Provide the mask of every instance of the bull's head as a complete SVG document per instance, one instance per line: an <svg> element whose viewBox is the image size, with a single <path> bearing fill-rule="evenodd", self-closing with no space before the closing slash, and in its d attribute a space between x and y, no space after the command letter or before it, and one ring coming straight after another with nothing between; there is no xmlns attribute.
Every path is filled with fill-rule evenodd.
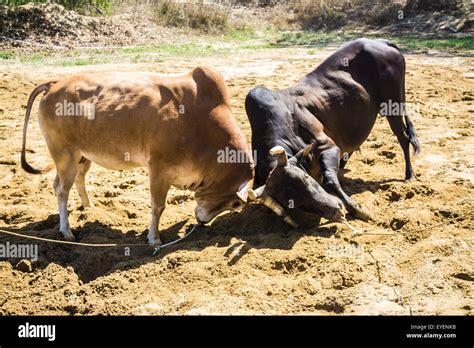
<svg viewBox="0 0 474 348"><path fill-rule="evenodd" d="M253 179L249 179L241 184L238 188L234 188L231 186L226 192L217 194L215 193L208 194L196 193L195 198L198 204L195 210L196 219L201 223L207 223L222 212L239 210L243 208L247 202L248 192L249 188L252 187Z"/></svg>
<svg viewBox="0 0 474 348"><path fill-rule="evenodd" d="M279 215L284 217L285 221L296 228L297 224L290 218L291 209L299 209L309 213L314 213L324 217L332 221L339 221L344 215L342 202L337 198L328 193L303 169L302 164L307 156L311 153L312 145L310 145L299 152L293 157L289 159L283 147L279 146L273 147L270 151L271 155L276 156L277 162L276 166L270 173L267 179L266 184L254 190L249 190L249 200L255 200L260 198L262 203Z"/></svg>
<svg viewBox="0 0 474 348"><path fill-rule="evenodd" d="M253 158L245 143L241 147L242 151L246 151L242 161L234 163L221 162L217 161L217 165L211 170L209 170L203 181L195 191L195 198L197 205L195 212L196 219L201 223L208 223L216 216L225 211L233 211L242 209L247 202L248 191L253 185L254 171Z"/></svg>

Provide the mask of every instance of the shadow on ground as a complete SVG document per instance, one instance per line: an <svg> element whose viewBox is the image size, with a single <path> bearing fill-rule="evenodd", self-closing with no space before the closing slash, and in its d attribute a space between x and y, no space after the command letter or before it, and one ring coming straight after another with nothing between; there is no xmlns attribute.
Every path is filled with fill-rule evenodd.
<svg viewBox="0 0 474 348"><path fill-rule="evenodd" d="M73 230L78 242L96 244L118 244L112 247L94 247L75 245L59 244L0 234L0 243L38 244L39 258L33 265L33 269L42 269L53 263L66 267L72 267L82 282L87 283L99 277L118 271L137 268L146 263L155 261L171 253L181 250L199 251L211 246L228 247L225 255L230 255L235 248L240 247L238 255L229 259L229 264L234 264L252 248L264 248L289 250L303 235L316 235L322 237L330 237L336 230L336 226L316 227L311 223L319 220L308 219L305 227L296 230L284 223L280 218L263 206L252 204L239 213L229 213L219 216L209 225L198 225L192 235L185 240L161 250L157 255L152 256L154 248L146 244L147 231L138 231L134 230L124 231L105 225L98 221L87 222L82 226ZM25 235L57 240L64 240L58 231L59 219L58 215L51 215L43 221L31 223L19 229L5 228L3 229ZM192 225L186 221L182 221L162 230L161 235L164 243L171 242L189 231ZM18 258L7 259L14 268L19 261Z"/></svg>

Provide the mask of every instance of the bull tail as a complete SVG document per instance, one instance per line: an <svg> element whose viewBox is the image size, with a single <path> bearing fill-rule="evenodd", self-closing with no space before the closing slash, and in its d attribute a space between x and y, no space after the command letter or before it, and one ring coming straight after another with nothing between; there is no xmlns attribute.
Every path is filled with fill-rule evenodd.
<svg viewBox="0 0 474 348"><path fill-rule="evenodd" d="M421 149L420 145L417 138L416 132L414 126L409 117L407 114L407 111L405 107L403 109L402 107L403 113L405 133L414 149L414 151L413 155L416 156L420 153ZM405 64L404 62L403 73L401 90L402 96L402 101L405 102Z"/></svg>
<svg viewBox="0 0 474 348"><path fill-rule="evenodd" d="M54 168L54 164L51 164L46 167L42 169L36 169L31 166L26 160L26 139L28 123L31 112L32 107L35 99L40 93L47 92L52 84L57 83L52 81L40 85L35 88L30 95L27 105L23 128L23 134L21 156L21 166L27 173L34 174L44 174L49 172Z"/></svg>
<svg viewBox="0 0 474 348"><path fill-rule="evenodd" d="M413 146L414 150L414 156L416 156L420 153L421 149L416 133L414 126L407 114L407 110L406 107L401 108L402 112L403 113L399 116L403 116L403 120L402 125L403 123L404 132L409 141L409 143ZM405 68L405 60L402 54L400 53L402 60L403 67L401 81L401 86L399 99L398 98L395 100L399 100L404 103L405 105ZM394 44L393 47L398 48Z"/></svg>
<svg viewBox="0 0 474 348"><path fill-rule="evenodd" d="M414 156L418 155L421 149L420 145L417 138L415 129L409 117L405 113L404 118L406 129L405 131L408 138L414 149Z"/></svg>

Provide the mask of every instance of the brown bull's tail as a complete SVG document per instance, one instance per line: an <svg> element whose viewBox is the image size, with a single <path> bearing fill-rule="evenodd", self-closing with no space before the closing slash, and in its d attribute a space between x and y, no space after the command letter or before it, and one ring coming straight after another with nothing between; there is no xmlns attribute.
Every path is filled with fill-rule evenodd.
<svg viewBox="0 0 474 348"><path fill-rule="evenodd" d="M31 174L43 174L48 172L54 169L54 164L51 164L46 167L42 169L34 169L31 165L27 163L25 153L26 155L26 142L27 128L30 115L33 104L36 97L41 93L48 91L51 85L57 83L52 81L47 83L37 86L30 95L28 102L24 121L23 132L22 148L21 155L21 167L27 172Z"/></svg>

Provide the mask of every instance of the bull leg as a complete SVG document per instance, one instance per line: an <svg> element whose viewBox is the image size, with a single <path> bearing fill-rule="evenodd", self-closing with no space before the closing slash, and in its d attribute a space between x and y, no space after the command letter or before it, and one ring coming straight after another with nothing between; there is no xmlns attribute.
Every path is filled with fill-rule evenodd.
<svg viewBox="0 0 474 348"><path fill-rule="evenodd" d="M69 193L75 179L78 169L78 156L67 152L62 152L60 157L52 155L58 172L54 181L54 188L58 203L60 223L60 231L66 240L76 240L70 228L68 218L68 212L67 208Z"/></svg>
<svg viewBox="0 0 474 348"><path fill-rule="evenodd" d="M381 95L382 97L380 105L387 104L398 105L398 111L394 110L387 112L378 111L382 116L386 116L392 131L396 136L403 151L405 162L405 180L413 180L415 177L410 158L410 151L409 147L410 143L414 146L415 155L420 151L420 147L413 124L406 113L405 104L405 62L401 66L386 73L381 84Z"/></svg>
<svg viewBox="0 0 474 348"><path fill-rule="evenodd" d="M329 190L336 194L337 197L341 199L344 205L350 214L356 218L366 221L369 219L369 214L357 203L343 191L338 178L338 174L340 154L340 150L337 146L333 146L321 152L320 157L321 166L323 170L324 182L324 186Z"/></svg>
<svg viewBox="0 0 474 348"><path fill-rule="evenodd" d="M77 190L81 200L82 206L85 208L89 207L93 207L85 185L85 176L91 165L91 161L84 158L80 162L78 171L75 180L75 186Z"/></svg>
<svg viewBox="0 0 474 348"><path fill-rule="evenodd" d="M170 183L161 176L159 170L158 166L150 165L149 168L150 190L151 192L151 204L152 216L149 231L147 236L149 244L154 245L161 245L162 243L159 234L159 221L162 214L165 208L166 196L168 191L170 187Z"/></svg>
<svg viewBox="0 0 474 348"><path fill-rule="evenodd" d="M340 169L344 169L345 167L345 166L350 158L352 156L353 152L351 152L346 155L348 156L343 156L343 157L340 161Z"/></svg>
<svg viewBox="0 0 474 348"><path fill-rule="evenodd" d="M386 116L389 123L390 127L392 131L396 136L401 147L403 151L405 162L405 180L411 180L415 178L414 172L412 166L410 158L410 140L408 136L405 131L405 125L401 116Z"/></svg>

